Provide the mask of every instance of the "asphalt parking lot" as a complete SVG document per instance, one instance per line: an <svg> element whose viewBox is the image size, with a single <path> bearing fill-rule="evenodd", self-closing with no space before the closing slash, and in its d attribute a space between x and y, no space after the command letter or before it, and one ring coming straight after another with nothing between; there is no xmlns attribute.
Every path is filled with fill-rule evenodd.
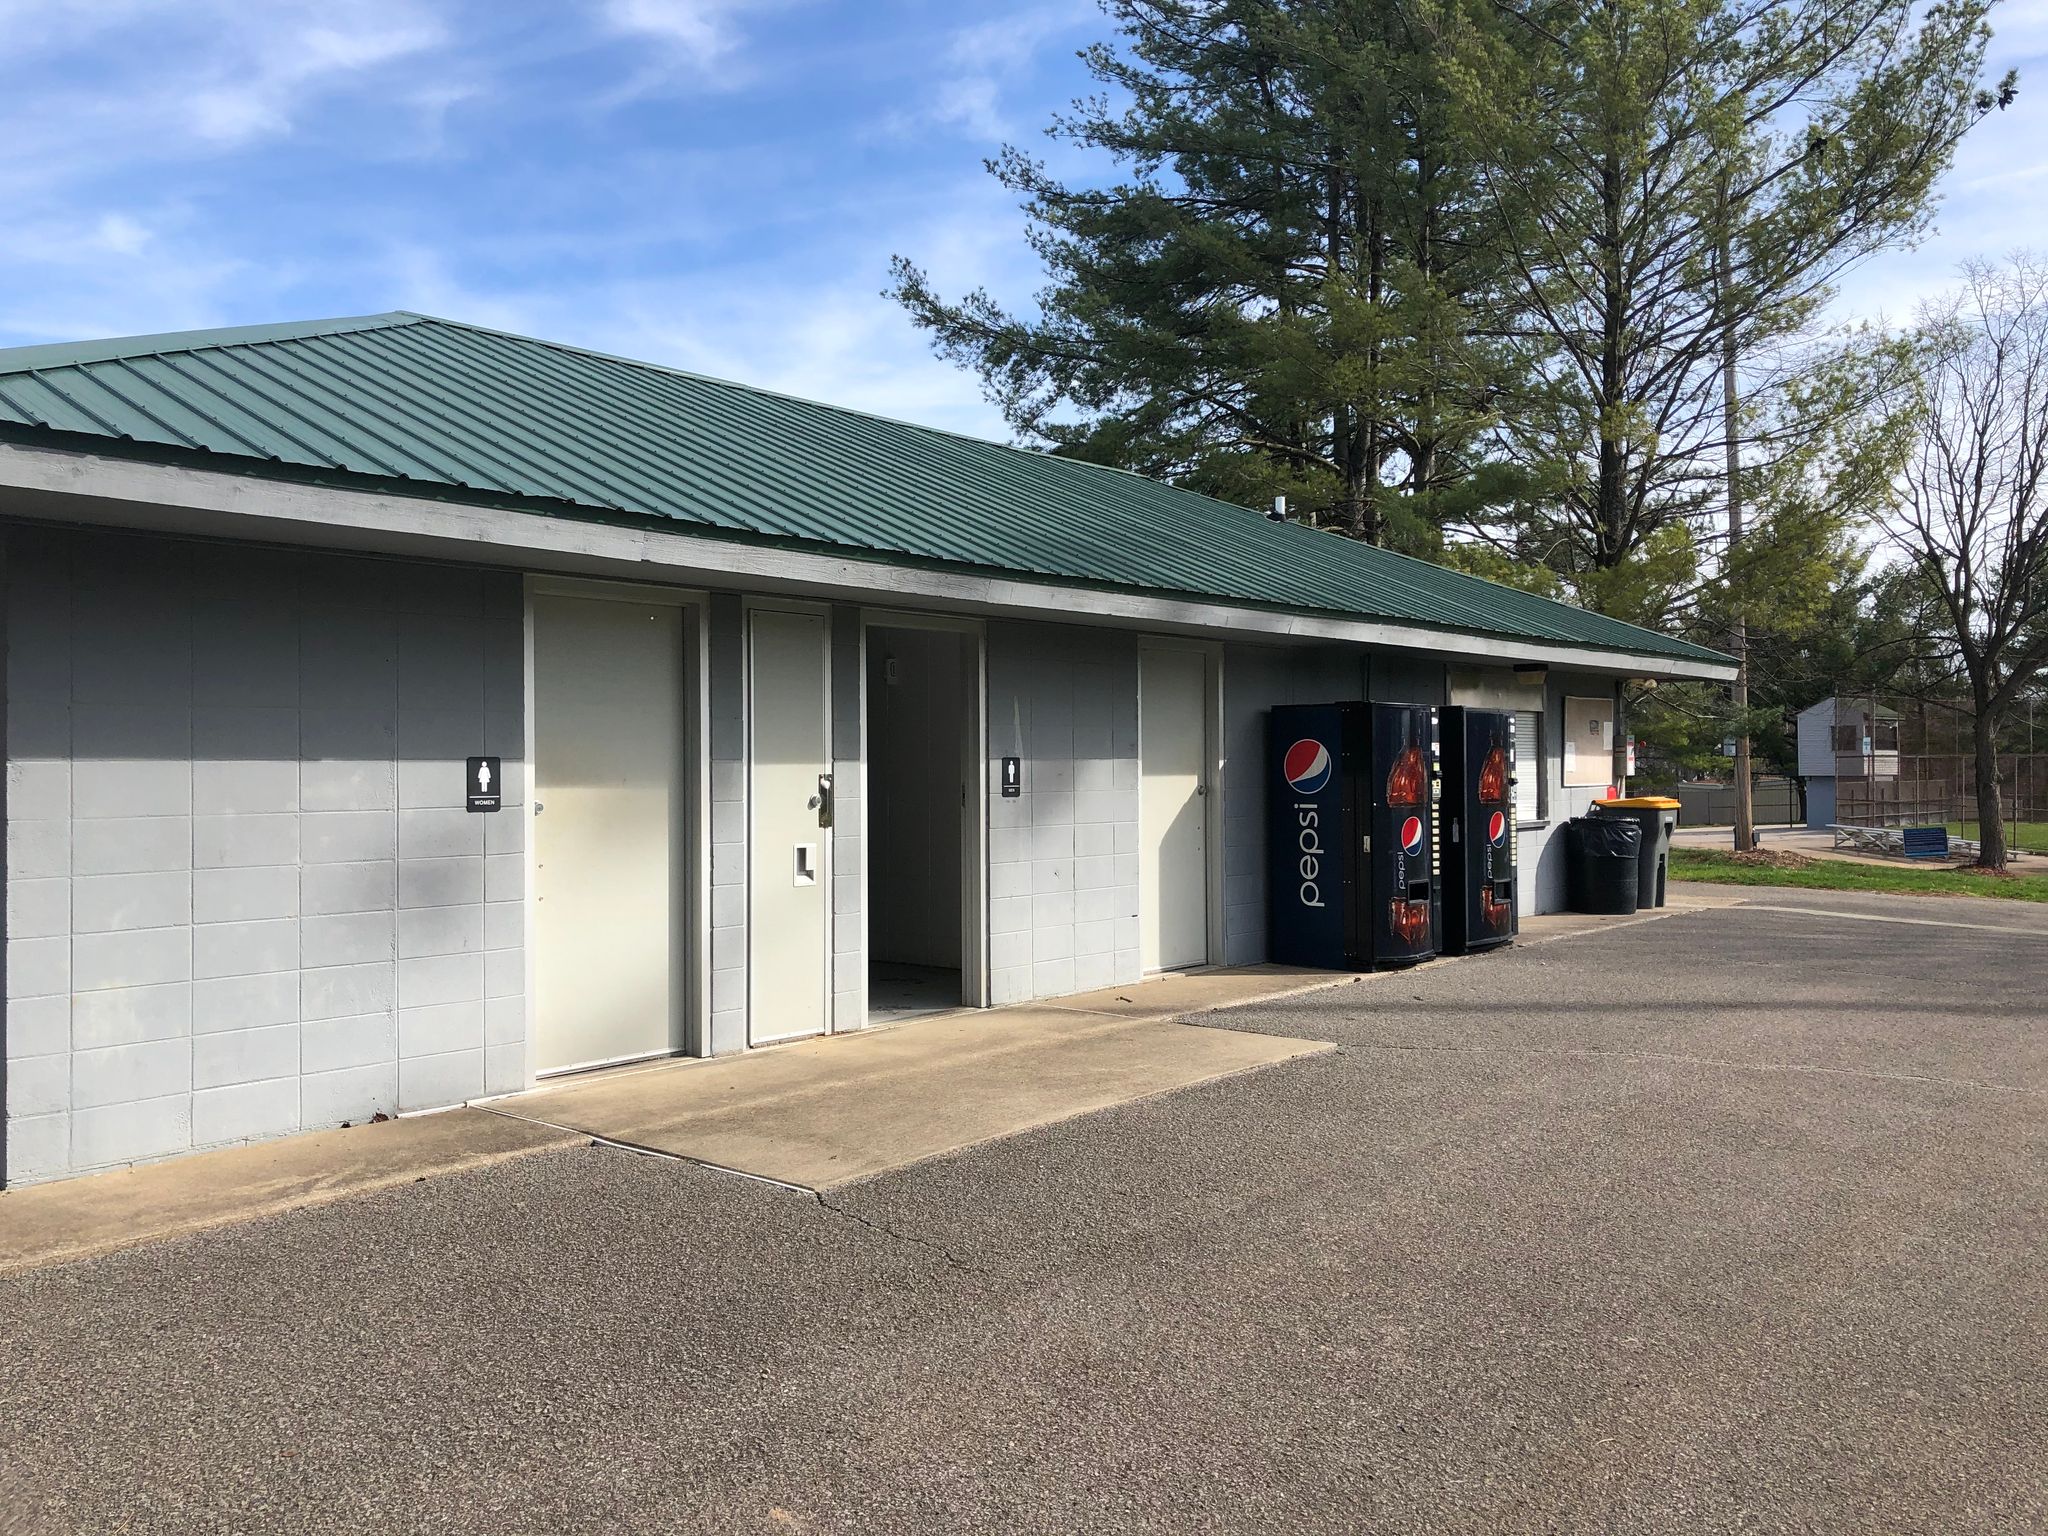
<svg viewBox="0 0 2048 1536"><path fill-rule="evenodd" d="M1809 1531L2022 1531L2048 1525L2048 913L2016 903L1749 892L1765 905L1696 913L1336 988L1218 1016L1218 1024L1335 1041L1340 1050L1099 1113L814 1197L673 1162L582 1146L0 1281L0 1527L36 1531Z"/></svg>

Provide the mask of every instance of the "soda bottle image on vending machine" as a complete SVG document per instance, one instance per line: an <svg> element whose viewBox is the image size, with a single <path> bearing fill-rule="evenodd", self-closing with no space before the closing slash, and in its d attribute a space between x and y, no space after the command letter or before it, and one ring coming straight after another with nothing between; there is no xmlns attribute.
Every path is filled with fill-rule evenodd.
<svg viewBox="0 0 2048 1536"><path fill-rule="evenodd" d="M1330 969L1365 970L1426 959L1435 953L1434 886L1431 786L1434 750L1433 711L1423 706L1348 703L1274 707L1268 720L1269 804L1269 953L1276 962Z"/></svg>
<svg viewBox="0 0 2048 1536"><path fill-rule="evenodd" d="M1435 924L1436 886L1433 787L1437 747L1434 709L1422 706L1376 704L1372 706L1371 841L1367 848L1373 894L1370 925L1375 965L1405 964L1429 958L1437 952Z"/></svg>
<svg viewBox="0 0 2048 1536"><path fill-rule="evenodd" d="M1517 931L1513 774L1515 746L1512 712L1453 706L1441 711L1443 856L1442 861L1442 934L1445 953L1466 953L1495 947L1511 941Z"/></svg>

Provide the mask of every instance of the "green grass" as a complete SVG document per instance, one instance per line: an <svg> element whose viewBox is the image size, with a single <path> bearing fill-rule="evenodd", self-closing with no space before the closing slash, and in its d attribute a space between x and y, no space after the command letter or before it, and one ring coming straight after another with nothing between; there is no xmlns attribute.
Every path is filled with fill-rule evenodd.
<svg viewBox="0 0 2048 1536"><path fill-rule="evenodd" d="M2009 822L2005 823L2008 848L2048 853L2048 822ZM1978 823L1974 821L1952 821L1947 824L1947 829L1952 837L1976 838Z"/></svg>
<svg viewBox="0 0 2048 1536"><path fill-rule="evenodd" d="M2027 875L2006 879L1957 873L1945 868L1901 868L1821 860L1800 869L1737 864L1728 852L1674 847L1670 855L1671 879L1730 884L1905 894L1962 896L2048 902L2048 875Z"/></svg>

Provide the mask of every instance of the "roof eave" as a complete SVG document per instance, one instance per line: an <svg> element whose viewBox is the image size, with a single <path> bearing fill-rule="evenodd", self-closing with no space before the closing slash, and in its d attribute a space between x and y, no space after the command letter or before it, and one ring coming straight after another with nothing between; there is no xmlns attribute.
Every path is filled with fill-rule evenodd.
<svg viewBox="0 0 2048 1536"><path fill-rule="evenodd" d="M657 579L683 585L799 590L846 600L924 605L1079 622L1095 621L1278 640L1325 640L1449 654L1476 661L1525 661L1628 677L1730 681L1735 662L1567 643L1329 614L1275 609L1168 592L1137 592L979 568L962 569L862 552L720 537L651 519L604 516L570 508L509 507L489 498L468 499L314 481L292 474L169 463L163 457L0 441L0 489L22 496L28 514L82 523L368 550L504 566Z"/></svg>

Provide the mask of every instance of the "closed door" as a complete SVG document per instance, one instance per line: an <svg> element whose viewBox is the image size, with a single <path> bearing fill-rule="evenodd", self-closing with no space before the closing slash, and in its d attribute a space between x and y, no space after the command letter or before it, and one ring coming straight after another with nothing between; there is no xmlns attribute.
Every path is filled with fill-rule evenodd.
<svg viewBox="0 0 2048 1536"><path fill-rule="evenodd" d="M1149 649L1141 652L1140 741L1140 958L1144 970L1155 971L1204 964L1208 958L1208 868L1206 814L1208 661L1203 653L1191 650Z"/></svg>
<svg viewBox="0 0 2048 1536"><path fill-rule="evenodd" d="M750 615L749 1039L755 1045L822 1033L827 1026L827 936L829 881L825 866L830 805L829 634L823 615L760 609Z"/></svg>
<svg viewBox="0 0 2048 1536"><path fill-rule="evenodd" d="M685 885L680 876L686 800L684 793L681 612L673 606L546 596L534 599L535 885L536 1065L544 1072L672 1051L680 1044Z"/></svg>

